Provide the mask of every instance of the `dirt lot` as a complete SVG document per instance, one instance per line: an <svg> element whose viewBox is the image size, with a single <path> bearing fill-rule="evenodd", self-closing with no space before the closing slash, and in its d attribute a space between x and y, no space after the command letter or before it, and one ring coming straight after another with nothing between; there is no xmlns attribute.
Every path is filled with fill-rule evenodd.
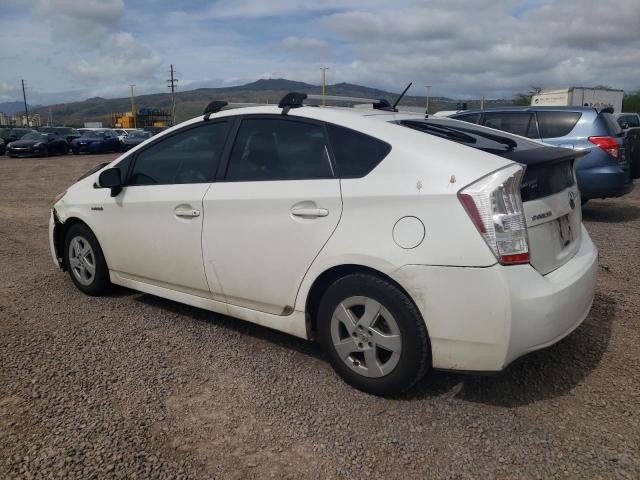
<svg viewBox="0 0 640 480"><path fill-rule="evenodd" d="M107 298L86 297L52 264L47 241L47 222L51 199L90 167L113 155L15 160L0 156L0 478L347 478L490 478L640 478L640 190L623 199L591 202L584 209L585 224L601 252L598 289L592 312L584 324L560 344L526 357L501 376L481 377L432 372L416 389L398 399L381 399L361 393L340 382L314 344L243 322L120 288Z"/></svg>

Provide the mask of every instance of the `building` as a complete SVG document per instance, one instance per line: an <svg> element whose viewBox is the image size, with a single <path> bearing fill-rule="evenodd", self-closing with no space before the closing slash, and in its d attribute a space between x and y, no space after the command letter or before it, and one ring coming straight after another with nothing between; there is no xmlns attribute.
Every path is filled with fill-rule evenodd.
<svg viewBox="0 0 640 480"><path fill-rule="evenodd" d="M158 109L153 109L143 108L138 110L135 119L132 112L116 113L111 113L111 127L128 128L161 127L169 126L171 121L171 114L166 111Z"/></svg>
<svg viewBox="0 0 640 480"><path fill-rule="evenodd" d="M10 124L10 117L3 112L0 112L0 126L9 126Z"/></svg>
<svg viewBox="0 0 640 480"><path fill-rule="evenodd" d="M36 128L41 126L41 119L39 114L30 114L27 123L27 116L23 113L16 113L11 116L8 123L13 126L25 127L26 126Z"/></svg>

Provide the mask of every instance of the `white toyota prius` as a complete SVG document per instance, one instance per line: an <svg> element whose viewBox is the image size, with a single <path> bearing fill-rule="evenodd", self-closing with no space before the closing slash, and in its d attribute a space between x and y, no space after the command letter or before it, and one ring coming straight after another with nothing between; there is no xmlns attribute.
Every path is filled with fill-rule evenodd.
<svg viewBox="0 0 640 480"><path fill-rule="evenodd" d="M596 283L597 251L582 224L579 193L573 167L578 152L551 147L459 121L398 113L384 101L369 109L323 108L303 105L304 94L288 94L279 105L222 110L223 102L211 102L204 114L153 137L109 164L89 173L56 198L50 220L50 245L55 264L67 271L77 287L88 295L99 295L115 284L277 329L303 338L318 339L337 373L351 385L373 394L388 395L410 388L429 368L478 372L498 372L524 354L557 342L581 324L591 308Z"/></svg>

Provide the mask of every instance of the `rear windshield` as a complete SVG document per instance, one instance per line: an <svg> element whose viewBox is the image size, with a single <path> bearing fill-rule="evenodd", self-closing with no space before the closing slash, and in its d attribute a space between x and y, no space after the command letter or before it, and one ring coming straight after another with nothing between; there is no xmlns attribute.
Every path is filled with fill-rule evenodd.
<svg viewBox="0 0 640 480"><path fill-rule="evenodd" d="M602 112L598 115L603 121L609 135L616 137L617 136L622 136L622 130L618 123L615 120L612 114L607 112Z"/></svg>
<svg viewBox="0 0 640 480"><path fill-rule="evenodd" d="M546 163L527 166L521 185L521 196L523 202L545 197L558 193L574 184L573 161L560 161L562 162Z"/></svg>

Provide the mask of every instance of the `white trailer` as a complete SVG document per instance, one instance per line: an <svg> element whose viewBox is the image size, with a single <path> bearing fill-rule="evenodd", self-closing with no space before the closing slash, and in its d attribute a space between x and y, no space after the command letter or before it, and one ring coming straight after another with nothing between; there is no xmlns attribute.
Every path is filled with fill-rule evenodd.
<svg viewBox="0 0 640 480"><path fill-rule="evenodd" d="M531 106L586 106L600 108L613 108L613 112L622 112L623 90L595 88L573 87L566 87L568 88L543 90L538 94L532 96L531 102Z"/></svg>

